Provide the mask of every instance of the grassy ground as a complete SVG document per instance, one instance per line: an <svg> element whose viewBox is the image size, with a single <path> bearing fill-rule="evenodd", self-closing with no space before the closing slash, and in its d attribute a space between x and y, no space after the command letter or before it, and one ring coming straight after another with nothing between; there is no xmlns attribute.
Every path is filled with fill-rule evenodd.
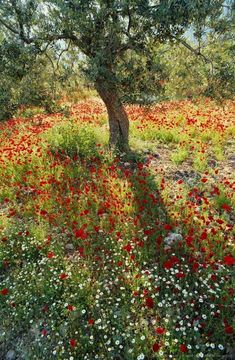
<svg viewBox="0 0 235 360"><path fill-rule="evenodd" d="M131 122L130 140L133 151L131 155L114 155L107 150L108 133L106 112L102 104L94 99L81 102L73 108L70 114L35 115L33 110L24 111L19 118L0 124L0 228L1 232L0 241L0 359L126 359L233 359L234 327L234 231L234 167L235 104L231 103L223 110L211 102L193 103L188 101L162 104L150 109L135 106L127 108Z"/></svg>

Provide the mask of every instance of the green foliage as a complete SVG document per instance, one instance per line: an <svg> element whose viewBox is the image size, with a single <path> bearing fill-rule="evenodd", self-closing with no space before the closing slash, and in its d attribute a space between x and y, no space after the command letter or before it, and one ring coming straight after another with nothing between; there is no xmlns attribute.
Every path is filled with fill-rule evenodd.
<svg viewBox="0 0 235 360"><path fill-rule="evenodd" d="M8 41L4 39L0 40L0 70L1 74L0 89L0 120L8 118L14 115L18 107L42 107L49 113L63 111L58 101L62 96L66 96L69 92L70 102L76 101L76 96L79 99L77 94L81 91L83 84L81 77L78 77L78 73L77 66L73 66L74 56L72 51L67 55L66 59L63 59L62 64L58 64L58 54L55 52L59 49L49 49L46 54L41 53L40 49L36 45L24 46L16 41ZM82 97L86 97L86 92L84 89Z"/></svg>
<svg viewBox="0 0 235 360"><path fill-rule="evenodd" d="M163 98L164 90L163 82L167 79L166 67L162 59L162 53L164 53L164 48L161 46L154 46L148 44L145 49L140 49L140 52L128 51L120 60L117 67L117 80L119 84L120 94L124 102L131 103L148 104L158 101Z"/></svg>
<svg viewBox="0 0 235 360"><path fill-rule="evenodd" d="M24 118L30 118L34 116L35 115L40 114L44 114L45 112L43 108L37 107L30 107L32 108L27 108L22 110L18 110L17 114L16 112L16 117L17 115Z"/></svg>
<svg viewBox="0 0 235 360"><path fill-rule="evenodd" d="M198 57L187 49L182 46L174 45L171 50L166 51L164 55L164 59L166 66L169 79L165 84L165 97L168 99L194 98L203 95L207 87L207 67L202 59Z"/></svg>
<svg viewBox="0 0 235 360"><path fill-rule="evenodd" d="M235 51L234 40L233 38L228 40L223 37L219 41L215 41L210 45L209 45L207 50L212 56L213 61L214 65L213 74L208 81L208 86L205 92L205 94L214 98L219 101L221 101L224 99L233 99L235 94L235 67L234 63Z"/></svg>
<svg viewBox="0 0 235 360"><path fill-rule="evenodd" d="M159 141L159 142L168 144L169 143L174 143L176 144L185 139L185 134L181 134L177 131L174 129L164 129L166 128L153 129L150 127L146 127L144 131L140 131L134 128L132 130L133 135L145 141Z"/></svg>
<svg viewBox="0 0 235 360"><path fill-rule="evenodd" d="M216 146L214 146L214 153L217 160L220 161L224 160L224 152L222 147L218 145Z"/></svg>
<svg viewBox="0 0 235 360"><path fill-rule="evenodd" d="M189 154L187 150L187 149L182 148L182 149L180 148L172 154L171 159L176 165L183 163L187 158L188 158Z"/></svg>
<svg viewBox="0 0 235 360"><path fill-rule="evenodd" d="M35 50L33 49L26 51L22 48L7 45L3 43L4 44L0 44L0 67L2 79L0 86L0 101L1 105L0 110L0 120L12 116L17 108L23 105L45 106L47 109L53 101L54 96L52 86L53 82L52 75L49 68L48 63L45 58L36 58Z"/></svg>
<svg viewBox="0 0 235 360"><path fill-rule="evenodd" d="M31 47L22 47L19 42L6 41L3 37L2 42L0 39L0 71L1 75L0 90L0 120L11 116L14 112L20 103L19 104L20 83L24 76L30 72L30 69L35 59L36 53L35 49Z"/></svg>
<svg viewBox="0 0 235 360"><path fill-rule="evenodd" d="M203 157L201 154L196 154L196 155L193 160L193 165L194 169L200 172L204 172L206 170L207 166L207 159L205 155L205 153Z"/></svg>
<svg viewBox="0 0 235 360"><path fill-rule="evenodd" d="M224 31L228 31L228 24L231 18L230 13L224 13L223 0L216 0L212 2L192 1L161 1L153 5L151 1L114 1L110 2L93 0L88 2L82 0L72 1L52 0L39 2L33 0L29 1L17 1L12 4L5 2L2 6L0 17L0 26L5 29L5 38L17 43L19 47L20 42L25 43L24 49L33 49L37 52L45 53L45 49L57 51L64 48L61 43L55 42L62 39L64 43L73 48L73 53L64 59L64 71L60 77L65 78L74 66L75 59L84 60L83 70L90 80L95 83L101 81L109 86L115 87L120 98L128 102L147 102L159 100L164 82L169 77L167 73L161 44L166 43L170 50L173 43L178 43L187 29L193 29L195 38L199 39L211 29L221 30L222 19L226 19L226 26ZM183 84L179 83L174 92L176 96L190 94L190 88L196 84L198 93L204 92L205 78L205 70L198 59L193 75L190 67L196 63L192 56L185 56L186 52L180 53L181 49L174 55L169 55L171 60L171 74L177 83L179 78L185 79ZM230 80L231 70L230 66L224 66L225 59L221 59L218 75L222 79L223 96L228 96L225 84ZM211 81L208 93L212 93L217 86L216 80L214 86ZM180 59L184 60L176 71L176 64L180 64ZM193 52L199 54L199 50Z"/></svg>
<svg viewBox="0 0 235 360"><path fill-rule="evenodd" d="M215 201L216 207L221 210L223 205L227 205L231 207L231 209L233 208L233 204L232 200L228 196L222 188L220 188L220 193L219 195L215 197Z"/></svg>
<svg viewBox="0 0 235 360"><path fill-rule="evenodd" d="M235 71L234 62L235 50L231 40L220 38L210 35L208 35L204 40L203 53L206 57L207 60L200 56L196 56L192 51L182 46L174 46L170 51L165 51L163 62L165 62L166 69L169 79L165 85L165 97L168 99L177 98L195 98L201 96L206 96L222 102L225 99L233 99L235 92ZM195 49L195 43L192 42L190 46Z"/></svg>
<svg viewBox="0 0 235 360"><path fill-rule="evenodd" d="M96 145L97 141L96 136L94 131L91 127L87 126L79 127L77 125L70 122L66 122L54 127L46 134L46 138L49 143L51 151L54 153L58 153L63 156L63 155L68 156L72 158L76 156L87 159L95 157L99 157L98 150Z"/></svg>
<svg viewBox="0 0 235 360"><path fill-rule="evenodd" d="M0 93L0 121L6 118L9 118L12 114L17 108L17 104L14 100L12 94L12 92L8 83L8 82L5 81L4 85L3 83L1 84Z"/></svg>

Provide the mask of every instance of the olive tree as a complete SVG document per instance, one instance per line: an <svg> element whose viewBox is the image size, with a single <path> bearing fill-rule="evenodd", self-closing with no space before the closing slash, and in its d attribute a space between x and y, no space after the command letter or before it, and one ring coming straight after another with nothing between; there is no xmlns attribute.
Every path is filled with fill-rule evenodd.
<svg viewBox="0 0 235 360"><path fill-rule="evenodd" d="M164 70L159 53L156 54L157 44L168 43L180 43L198 56L204 56L205 61L209 62L208 58L201 53L200 47L195 48L186 42L184 35L188 28L195 28L198 34L204 29L216 23L226 15L224 10L228 2L220 0L88 0L0 0L0 26L5 29L5 37L11 41L15 41L23 47L34 47L43 53L51 43L72 43L78 50L78 62L80 58L79 53L83 53L86 61L85 72L94 85L98 93L105 104L108 112L110 135L110 146L124 150L128 149L129 124L128 117L123 104L125 100L141 100L141 91L147 99L154 99L159 92L164 78Z"/></svg>

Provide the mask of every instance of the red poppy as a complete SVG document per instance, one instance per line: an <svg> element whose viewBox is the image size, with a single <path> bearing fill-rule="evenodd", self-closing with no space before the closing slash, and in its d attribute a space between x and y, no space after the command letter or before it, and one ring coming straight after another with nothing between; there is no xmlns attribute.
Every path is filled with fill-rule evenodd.
<svg viewBox="0 0 235 360"><path fill-rule="evenodd" d="M48 252L47 257L50 259L54 257L54 253L51 251L52 252Z"/></svg>
<svg viewBox="0 0 235 360"><path fill-rule="evenodd" d="M171 269L175 264L179 263L179 261L177 257L176 256L172 256L170 259L164 262L163 267L166 269Z"/></svg>
<svg viewBox="0 0 235 360"><path fill-rule="evenodd" d="M68 275L65 273L61 273L63 274L60 274L59 278L62 280L66 279L67 277L68 279Z"/></svg>
<svg viewBox="0 0 235 360"><path fill-rule="evenodd" d="M199 264L196 262L194 262L192 266L194 272L197 272L199 268Z"/></svg>
<svg viewBox="0 0 235 360"><path fill-rule="evenodd" d="M178 279L186 277L185 276L185 274L183 273L177 273L176 276Z"/></svg>
<svg viewBox="0 0 235 360"><path fill-rule="evenodd" d="M80 247L81 248L78 248L79 255L82 257L86 256L84 254L84 248Z"/></svg>
<svg viewBox="0 0 235 360"><path fill-rule="evenodd" d="M158 245L160 246L163 241L163 237L162 236L158 236L156 240Z"/></svg>
<svg viewBox="0 0 235 360"><path fill-rule="evenodd" d="M84 230L83 228L79 228L81 229L77 229L74 231L74 235L76 238L80 238L84 240L85 239L89 236L88 235Z"/></svg>
<svg viewBox="0 0 235 360"><path fill-rule="evenodd" d="M40 215L42 216L46 216L48 214L46 210L40 210Z"/></svg>
<svg viewBox="0 0 235 360"><path fill-rule="evenodd" d="M98 233L100 229L100 227L98 226L94 226L94 230Z"/></svg>
<svg viewBox="0 0 235 360"><path fill-rule="evenodd" d="M67 307L67 308L69 311L73 311L75 309L74 306L69 304Z"/></svg>
<svg viewBox="0 0 235 360"><path fill-rule="evenodd" d="M230 296L234 295L235 292L233 288L229 288L228 291L229 295L232 295Z"/></svg>
<svg viewBox="0 0 235 360"><path fill-rule="evenodd" d="M3 260L3 264L4 268L7 268L9 265L9 261L7 260Z"/></svg>
<svg viewBox="0 0 235 360"><path fill-rule="evenodd" d="M164 227L165 230L171 230L172 228L173 227L169 224L165 224Z"/></svg>
<svg viewBox="0 0 235 360"><path fill-rule="evenodd" d="M70 339L70 341L69 342L71 347L75 347L77 342L76 339Z"/></svg>
<svg viewBox="0 0 235 360"><path fill-rule="evenodd" d="M234 332L233 327L230 325L225 325L225 333L229 334L233 334Z"/></svg>
<svg viewBox="0 0 235 360"><path fill-rule="evenodd" d="M1 291L1 295L2 295L6 296L9 292L10 291L6 288L3 288Z"/></svg>
<svg viewBox="0 0 235 360"><path fill-rule="evenodd" d="M154 352L158 352L161 347L161 345L160 344L156 342L156 343L153 344L152 348Z"/></svg>
<svg viewBox="0 0 235 360"><path fill-rule="evenodd" d="M148 308L153 308L154 306L154 302L152 298L151 297L147 297L145 300L145 303Z"/></svg>
<svg viewBox="0 0 235 360"><path fill-rule="evenodd" d="M155 330L156 333L160 335L164 334L165 333L165 329L162 327L157 327Z"/></svg>
<svg viewBox="0 0 235 360"><path fill-rule="evenodd" d="M217 276L214 274L211 275L211 280L215 282L217 280Z"/></svg>
<svg viewBox="0 0 235 360"><path fill-rule="evenodd" d="M231 212L232 210L231 206L230 206L227 204L223 204L221 207L222 209L228 212Z"/></svg>
<svg viewBox="0 0 235 360"><path fill-rule="evenodd" d="M47 304L42 308L43 313L44 312L48 312L49 308Z"/></svg>
<svg viewBox="0 0 235 360"><path fill-rule="evenodd" d="M88 324L92 326L94 323L95 322L94 319L89 319L88 322Z"/></svg>
<svg viewBox="0 0 235 360"><path fill-rule="evenodd" d="M143 295L148 295L148 289L144 289L143 291Z"/></svg>
<svg viewBox="0 0 235 360"><path fill-rule="evenodd" d="M186 242L188 246L191 246L193 242L193 236L190 235L186 237Z"/></svg>
<svg viewBox="0 0 235 360"><path fill-rule="evenodd" d="M47 333L47 330L45 329L44 328L41 332L41 333L44 337Z"/></svg>
<svg viewBox="0 0 235 360"><path fill-rule="evenodd" d="M200 237L202 241L203 240L207 239L207 234L205 230L201 235Z"/></svg>
<svg viewBox="0 0 235 360"><path fill-rule="evenodd" d="M179 348L181 352L185 353L189 351L188 350L185 344L181 344Z"/></svg>
<svg viewBox="0 0 235 360"><path fill-rule="evenodd" d="M123 246L123 249L130 253L131 249L132 251L132 246L129 244L125 245L127 246Z"/></svg>
<svg viewBox="0 0 235 360"><path fill-rule="evenodd" d="M233 256L229 255L226 256L225 255L223 260L225 265L226 265L230 266L235 264L235 258Z"/></svg>

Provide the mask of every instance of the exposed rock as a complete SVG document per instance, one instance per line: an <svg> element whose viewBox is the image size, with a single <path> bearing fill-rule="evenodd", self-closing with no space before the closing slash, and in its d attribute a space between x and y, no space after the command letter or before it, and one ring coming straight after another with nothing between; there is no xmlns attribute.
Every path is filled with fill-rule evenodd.
<svg viewBox="0 0 235 360"><path fill-rule="evenodd" d="M152 156L156 158L160 158L160 154L158 153L153 153Z"/></svg>
<svg viewBox="0 0 235 360"><path fill-rule="evenodd" d="M12 360L16 359L16 354L14 350L9 350L6 355L6 360Z"/></svg>
<svg viewBox="0 0 235 360"><path fill-rule="evenodd" d="M181 234L177 233L169 233L169 234L165 239L164 237L164 242L166 246L171 246L175 243L183 240L183 238Z"/></svg>
<svg viewBox="0 0 235 360"><path fill-rule="evenodd" d="M181 170L183 171L177 170L173 175L173 180L177 181L180 180L184 180L186 182L191 183L199 180L200 178L200 174L199 174L193 170Z"/></svg>
<svg viewBox="0 0 235 360"><path fill-rule="evenodd" d="M151 154L151 151L148 149L143 149L143 153L146 154Z"/></svg>
<svg viewBox="0 0 235 360"><path fill-rule="evenodd" d="M71 252L75 251L74 250L74 245L72 243L68 243L68 245L67 243L65 247L66 251Z"/></svg>
<svg viewBox="0 0 235 360"><path fill-rule="evenodd" d="M38 337L40 336L40 333L38 324L34 324L30 329L30 334L37 338Z"/></svg>
<svg viewBox="0 0 235 360"><path fill-rule="evenodd" d="M232 155L228 157L228 160L235 162L235 155Z"/></svg>
<svg viewBox="0 0 235 360"><path fill-rule="evenodd" d="M208 166L212 168L214 168L218 165L217 164L216 160L212 159L211 158L208 162Z"/></svg>

